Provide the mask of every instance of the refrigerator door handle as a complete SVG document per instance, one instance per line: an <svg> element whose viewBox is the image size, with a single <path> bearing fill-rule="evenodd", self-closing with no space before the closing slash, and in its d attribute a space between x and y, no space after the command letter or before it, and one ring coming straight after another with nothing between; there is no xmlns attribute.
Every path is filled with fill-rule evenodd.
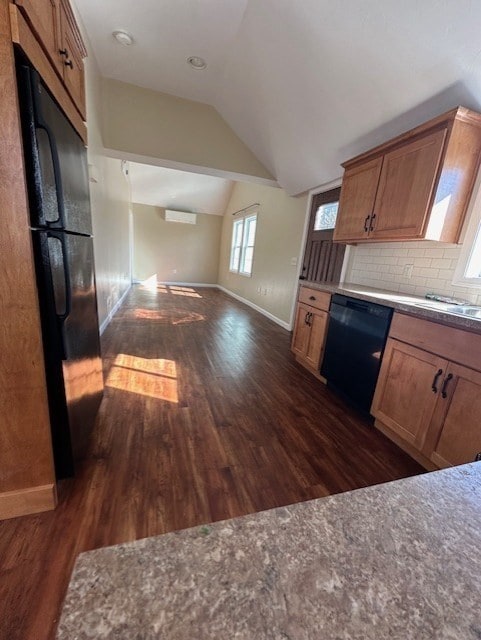
<svg viewBox="0 0 481 640"><path fill-rule="evenodd" d="M61 176L60 165L57 147L53 133L47 124L40 117L38 109L36 109L36 118L35 127L44 131L47 135L51 156L55 182L55 188L58 212L58 216L56 220L46 221L46 225L49 227L56 227L58 226L65 227L65 218L61 180Z"/></svg>
<svg viewBox="0 0 481 640"><path fill-rule="evenodd" d="M65 287L65 306L62 314L56 310L56 314L59 322L62 325L68 317L70 315L72 298L71 288L70 273L64 232L57 232L50 229L47 233L47 237L52 237L60 241L61 245L62 253L63 270Z"/></svg>
<svg viewBox="0 0 481 640"><path fill-rule="evenodd" d="M61 174L58 150L54 134L48 124L43 117L40 99L39 97L42 87L38 73L32 69L31 74L32 81L31 86L31 93L33 105L35 128L43 130L47 135L54 176L56 197L57 201L58 216L56 220L46 222L48 227L60 227L65 228L65 217Z"/></svg>

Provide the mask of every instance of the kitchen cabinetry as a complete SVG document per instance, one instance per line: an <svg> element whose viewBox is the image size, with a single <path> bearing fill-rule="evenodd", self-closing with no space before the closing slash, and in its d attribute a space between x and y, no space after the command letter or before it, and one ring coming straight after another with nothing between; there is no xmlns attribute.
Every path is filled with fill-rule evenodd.
<svg viewBox="0 0 481 640"><path fill-rule="evenodd" d="M481 156L481 115L460 107L343 164L345 170L341 191L339 210L333 241L355 243L359 242L392 241L428 239L446 242L457 242L471 195Z"/></svg>
<svg viewBox="0 0 481 640"><path fill-rule="evenodd" d="M40 45L48 57L51 63L61 79L82 118L86 118L83 59L86 55L86 50L81 37L70 6L66 0L15 0L15 4L20 8L23 16L34 32Z"/></svg>
<svg viewBox="0 0 481 640"><path fill-rule="evenodd" d="M296 315L296 319L291 348L298 361L319 377L319 372L329 317L328 313L331 294L306 287L301 287L299 294Z"/></svg>
<svg viewBox="0 0 481 640"><path fill-rule="evenodd" d="M59 48L62 41L60 5L57 0L19 0L15 3L0 0L0 102L0 120L2 124L0 163L2 186L0 190L0 211L4 212L5 223L0 243L0 313L2 320L0 335L0 410L1 419L0 440L0 519L35 513L52 509L56 506L56 485L54 469L37 287L34 268L21 129L18 108L14 46L32 63L81 137L86 141L86 131L82 116L82 107L72 99L73 88L68 89L63 80L64 67Z"/></svg>
<svg viewBox="0 0 481 640"><path fill-rule="evenodd" d="M63 72L63 65L62 60L59 54L60 42L59 7L58 0L15 0L15 4L20 7L29 24L37 36L51 62L62 75Z"/></svg>
<svg viewBox="0 0 481 640"><path fill-rule="evenodd" d="M383 426L382 430L395 435L397 443L407 445L407 450L429 468L442 467L473 461L477 453L481 451L481 372L470 367L481 367L481 336L430 322L395 314L391 330L391 336L387 343L372 407L377 426Z"/></svg>
<svg viewBox="0 0 481 640"><path fill-rule="evenodd" d="M432 433L433 449L431 455L431 460L440 467L461 464L465 462L473 461L477 453L481 452L481 373L456 364L450 363L446 370L445 385L445 401L439 409L440 416L436 416L438 428Z"/></svg>
<svg viewBox="0 0 481 640"><path fill-rule="evenodd" d="M63 68L63 78L65 85L77 108L84 119L86 118L85 95L85 84L83 58L86 58L86 51L79 33L69 4L64 0L60 0L60 23L61 45L58 55L62 56Z"/></svg>

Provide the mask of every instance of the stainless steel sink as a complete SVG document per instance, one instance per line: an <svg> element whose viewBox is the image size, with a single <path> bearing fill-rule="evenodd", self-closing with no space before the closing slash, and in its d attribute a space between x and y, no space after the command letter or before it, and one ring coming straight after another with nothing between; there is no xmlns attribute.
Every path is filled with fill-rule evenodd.
<svg viewBox="0 0 481 640"><path fill-rule="evenodd" d="M418 302L414 303L414 306L436 310L438 311L471 318L481 319L481 307L473 305L450 305L434 301L432 302Z"/></svg>
<svg viewBox="0 0 481 640"><path fill-rule="evenodd" d="M446 311L458 315L467 316L475 318L481 318L481 307L476 306L472 305L450 305L446 307Z"/></svg>

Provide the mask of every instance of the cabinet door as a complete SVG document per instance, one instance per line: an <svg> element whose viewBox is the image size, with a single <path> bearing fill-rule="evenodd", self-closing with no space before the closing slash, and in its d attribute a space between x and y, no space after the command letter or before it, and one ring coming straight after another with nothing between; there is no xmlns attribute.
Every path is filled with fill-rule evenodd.
<svg viewBox="0 0 481 640"><path fill-rule="evenodd" d="M302 303L299 303L297 308L295 325L292 343L291 346L292 351L298 356L305 357L308 347L311 328L308 323L309 319L309 314L312 308Z"/></svg>
<svg viewBox="0 0 481 640"><path fill-rule="evenodd" d="M388 339L374 396L371 413L384 424L406 441L420 449L423 445L440 392L441 383L447 368L447 361L437 356L393 339Z"/></svg>
<svg viewBox="0 0 481 640"><path fill-rule="evenodd" d="M435 422L439 425L437 441L434 445L434 450L430 456L431 460L440 467L446 467L474 461L476 454L481 452L481 373L460 365L450 364L444 380L445 392L445 397L440 396L435 416ZM448 375L453 377L448 379Z"/></svg>
<svg viewBox="0 0 481 640"><path fill-rule="evenodd" d="M85 97L85 89L84 68L82 56L82 50L78 41L79 37L78 31L73 19L70 8L61 0L60 7L60 27L63 56L63 76L65 85L77 108L84 119L86 118Z"/></svg>
<svg viewBox="0 0 481 640"><path fill-rule="evenodd" d="M374 205L382 164L382 156L363 164L346 169L343 176L338 214L334 234L334 241L343 242L354 241L367 238L369 226L369 220L374 209Z"/></svg>
<svg viewBox="0 0 481 640"><path fill-rule="evenodd" d="M370 239L397 239L422 237L431 209L433 196L447 131L442 129L406 144L385 155L374 209L373 230L370 234ZM438 221L442 228L444 220Z"/></svg>
<svg viewBox="0 0 481 640"><path fill-rule="evenodd" d="M309 320L310 328L309 338L305 356L307 363L314 369L318 371L320 367L321 356L323 352L327 327L329 317L327 313L316 309L312 308Z"/></svg>
<svg viewBox="0 0 481 640"><path fill-rule="evenodd" d="M60 46L59 31L59 11L58 2L54 0L15 0L15 4L22 8L23 13L32 27L46 52L57 69L62 73L62 62L59 51Z"/></svg>

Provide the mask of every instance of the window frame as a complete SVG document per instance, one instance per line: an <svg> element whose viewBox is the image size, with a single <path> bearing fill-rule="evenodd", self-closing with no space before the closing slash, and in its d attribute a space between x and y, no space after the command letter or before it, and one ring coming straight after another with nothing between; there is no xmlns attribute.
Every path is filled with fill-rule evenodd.
<svg viewBox="0 0 481 640"><path fill-rule="evenodd" d="M229 271L245 277L252 277L254 262L254 253L257 230L258 212L254 211L244 215L234 221L232 230L230 255L229 262ZM250 271L246 271L245 264L247 250L252 248L252 258ZM252 245L248 244L250 226L254 220L255 226ZM241 228L240 239L240 244L236 242L239 237L237 230ZM236 260L235 254L238 249L238 256Z"/></svg>
<svg viewBox="0 0 481 640"><path fill-rule="evenodd" d="M479 277L470 277L466 275L470 266L471 261L476 245L481 243L481 172L480 170L475 187L474 196L471 201L470 208L466 217L467 222L463 231L462 243L461 250L452 281L453 286L481 288L481 273Z"/></svg>

